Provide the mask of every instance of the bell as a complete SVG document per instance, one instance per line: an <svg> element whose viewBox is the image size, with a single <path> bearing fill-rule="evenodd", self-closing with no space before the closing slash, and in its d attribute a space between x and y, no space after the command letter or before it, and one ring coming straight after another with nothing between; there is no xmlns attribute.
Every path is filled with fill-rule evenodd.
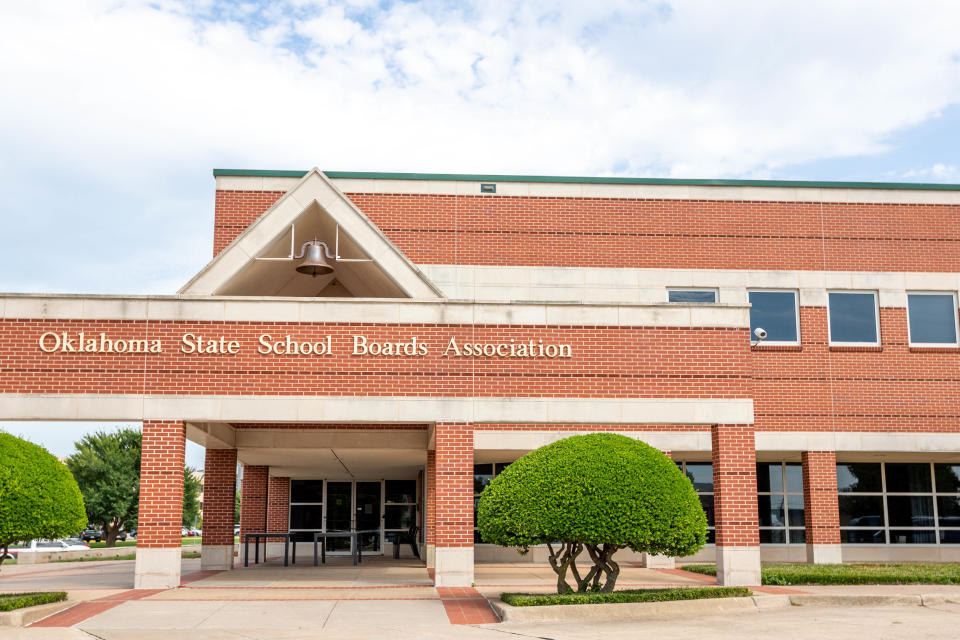
<svg viewBox="0 0 960 640"><path fill-rule="evenodd" d="M297 272L313 276L324 275L332 273L335 269L326 262L324 243L316 241L310 241L304 244L305 254L303 260L296 268Z"/></svg>

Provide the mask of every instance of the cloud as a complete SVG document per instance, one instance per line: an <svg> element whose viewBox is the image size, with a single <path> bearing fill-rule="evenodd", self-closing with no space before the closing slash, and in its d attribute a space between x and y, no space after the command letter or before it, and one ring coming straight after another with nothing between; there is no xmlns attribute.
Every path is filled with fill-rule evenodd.
<svg viewBox="0 0 960 640"><path fill-rule="evenodd" d="M21 240L0 264L0 288L146 291L186 280L209 256L212 215L211 167L286 168L605 175L612 174L712 177L763 176L789 164L883 152L891 133L929 119L960 99L957 40L949 27L960 20L960 4L931 1L920 11L905 11L901 3L872 1L787 3L629 2L625 0L488 2L269 2L94 0L38 1L0 5L0 206L8 234ZM69 273L44 273L30 267L56 237L71 239L59 250L72 261ZM95 253L101 266L88 266Z"/></svg>

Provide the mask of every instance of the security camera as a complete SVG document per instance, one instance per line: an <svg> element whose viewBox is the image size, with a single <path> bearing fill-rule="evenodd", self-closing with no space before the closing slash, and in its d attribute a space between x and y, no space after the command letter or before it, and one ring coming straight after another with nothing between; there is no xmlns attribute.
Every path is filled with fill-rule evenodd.
<svg viewBox="0 0 960 640"><path fill-rule="evenodd" d="M754 334L759 342L767 338L768 334L766 330L762 327L758 327L754 330Z"/></svg>

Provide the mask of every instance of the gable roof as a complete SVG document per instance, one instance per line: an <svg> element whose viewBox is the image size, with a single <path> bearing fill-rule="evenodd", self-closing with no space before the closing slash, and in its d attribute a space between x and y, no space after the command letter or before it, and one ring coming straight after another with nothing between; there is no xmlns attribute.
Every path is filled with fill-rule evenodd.
<svg viewBox="0 0 960 640"><path fill-rule="evenodd" d="M177 293L188 295L223 295L235 281L284 236L290 233L291 226L309 212L314 210L329 218L352 246L359 250L381 277L388 279L405 297L433 299L444 297L438 288L318 169L314 168L306 173L301 180L236 238L185 285Z"/></svg>

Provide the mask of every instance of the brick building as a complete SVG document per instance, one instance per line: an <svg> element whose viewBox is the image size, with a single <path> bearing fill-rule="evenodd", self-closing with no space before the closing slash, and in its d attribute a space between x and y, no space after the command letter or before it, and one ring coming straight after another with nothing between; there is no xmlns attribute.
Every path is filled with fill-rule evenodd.
<svg viewBox="0 0 960 640"><path fill-rule="evenodd" d="M474 495L507 464L531 449L577 432L622 431L668 452L695 484L710 519L710 543L698 557L716 560L723 584L758 584L760 560L820 561L960 558L960 358L956 298L960 283L960 186L310 172L217 171L213 260L174 296L1 295L0 300L0 420L141 420L144 425L137 587L165 587L179 583L182 464L186 437L205 446L203 567L231 568L236 462L242 463L241 530L291 532L308 541L315 530L359 529L366 554L382 552L392 534L417 526L421 552L440 586L470 585L475 562L544 560L542 548L522 557L474 538ZM330 552L349 552L349 541L339 540ZM666 558L636 558L645 563L670 564Z"/></svg>

